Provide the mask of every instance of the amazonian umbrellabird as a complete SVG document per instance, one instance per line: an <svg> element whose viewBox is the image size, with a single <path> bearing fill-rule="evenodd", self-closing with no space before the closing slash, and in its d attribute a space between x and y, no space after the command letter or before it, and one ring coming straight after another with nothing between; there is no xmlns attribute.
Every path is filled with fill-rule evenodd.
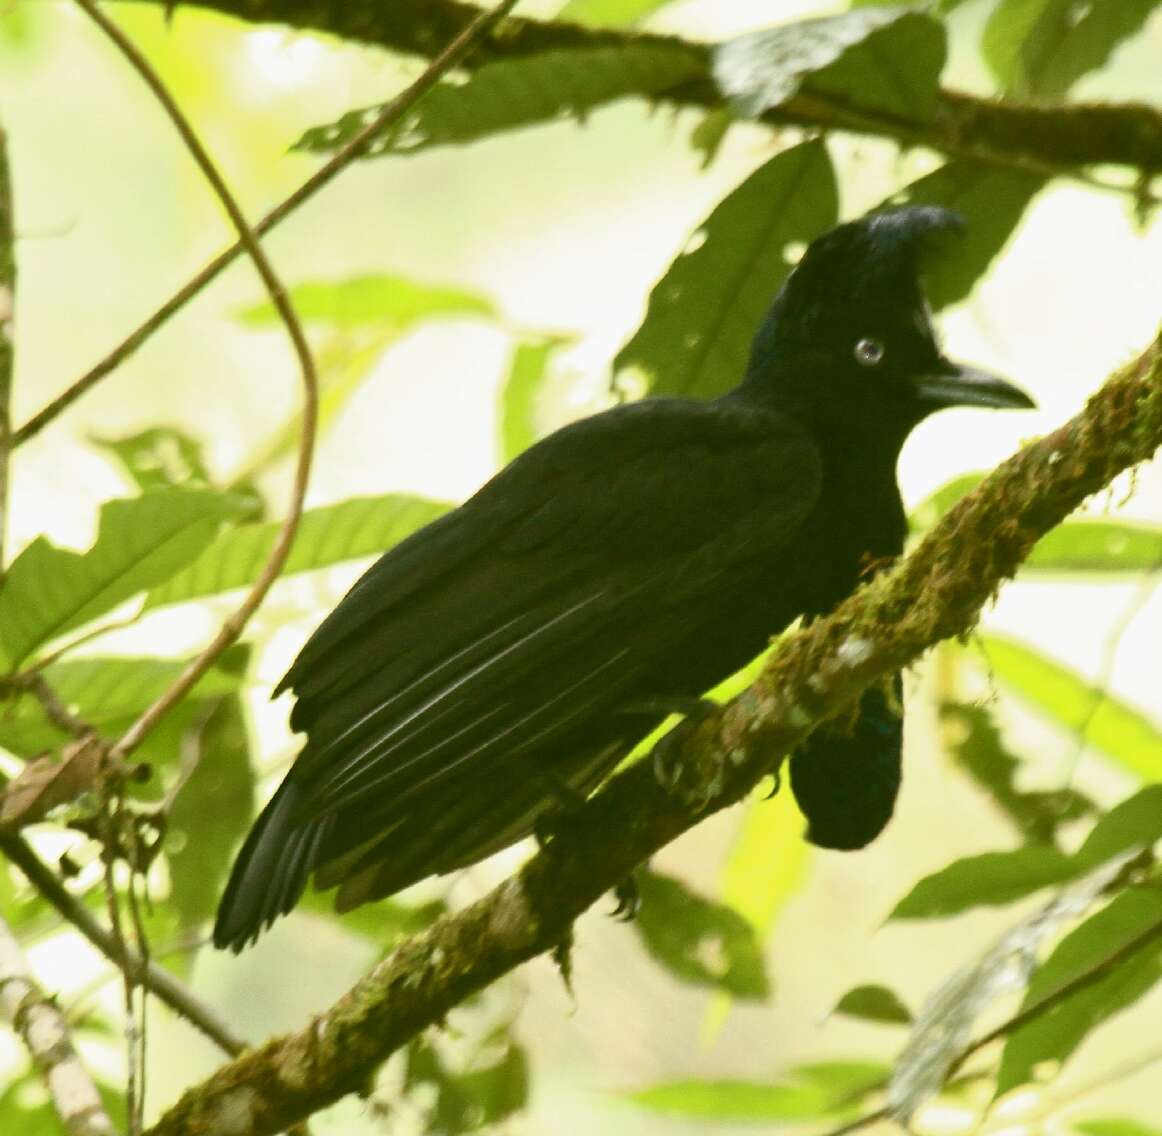
<svg viewBox="0 0 1162 1136"><path fill-rule="evenodd" d="M276 691L293 690L292 728L307 735L303 749L241 848L218 912L214 943L238 951L296 903L312 873L318 888L338 887L338 910L390 895L425 877L466 866L524 837L569 794L586 796L673 705L689 702L751 660L791 621L823 615L851 592L867 568L900 555L906 526L894 468L905 437L928 414L948 406L1029 407L1032 400L1007 382L945 359L937 346L920 284L921 260L935 239L961 227L959 217L937 206L907 206L874 213L815 239L786 280L759 329L741 385L713 402L657 397L617 407L559 429L516 458L465 503L392 548L366 572L310 638ZM877 835L891 815L900 776L901 720L880 689L866 694L852 729L818 729L791 758L791 781L816 843L857 848Z"/></svg>

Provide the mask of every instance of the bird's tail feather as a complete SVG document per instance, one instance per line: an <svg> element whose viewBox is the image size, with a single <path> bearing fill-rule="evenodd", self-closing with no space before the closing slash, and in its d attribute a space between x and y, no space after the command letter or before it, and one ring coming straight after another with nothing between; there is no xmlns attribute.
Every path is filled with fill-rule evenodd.
<svg viewBox="0 0 1162 1136"><path fill-rule="evenodd" d="M304 891L327 821L303 821L300 817L300 789L289 779L279 789L259 816L236 859L218 910L213 935L214 946L240 952L279 916L290 911Z"/></svg>

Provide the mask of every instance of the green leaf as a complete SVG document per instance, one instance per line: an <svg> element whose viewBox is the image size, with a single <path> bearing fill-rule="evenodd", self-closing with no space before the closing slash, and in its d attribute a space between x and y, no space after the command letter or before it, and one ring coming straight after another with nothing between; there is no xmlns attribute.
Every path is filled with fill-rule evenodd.
<svg viewBox="0 0 1162 1136"><path fill-rule="evenodd" d="M1015 786L1021 763L1007 749L988 709L982 707L946 702L939 709L941 720L958 731L959 737L950 747L952 757L988 794L1001 811L1012 821L1026 842L1052 845L1059 826L1078 819L1093 811L1094 805L1083 795L1070 787L1055 791L1022 791Z"/></svg>
<svg viewBox="0 0 1162 1136"><path fill-rule="evenodd" d="M712 63L715 80L739 113L752 118L781 105L800 91L838 98L862 111L925 119L935 115L940 77L946 53L943 24L905 5L855 9L838 15L786 24L729 40L713 49Z"/></svg>
<svg viewBox="0 0 1162 1136"><path fill-rule="evenodd" d="M997 1096L1033 1079L1035 1067L1045 1061L1065 1061L1090 1031L1146 994L1162 976L1162 947L1157 936L1126 957L1117 958L1107 972L1015 1031L1006 1041L997 1081ZM1065 937L1031 980L1021 1007L1030 1007L1118 953L1151 928L1162 927L1162 893L1149 889L1131 887Z"/></svg>
<svg viewBox="0 0 1162 1136"><path fill-rule="evenodd" d="M914 534L921 535L936 524L938 520L962 498L978 486L987 474L974 472L958 476L951 480L933 493L914 509L909 519L909 527Z"/></svg>
<svg viewBox="0 0 1162 1136"><path fill-rule="evenodd" d="M499 314L491 301L478 293L456 287L426 284L404 277L381 274L356 277L334 282L310 281L298 285L289 290L296 312L303 321L324 323L342 329L368 328L399 334L426 320L466 318L496 319ZM240 308L235 314L240 321L254 327L274 326L280 318L270 301Z"/></svg>
<svg viewBox="0 0 1162 1136"><path fill-rule="evenodd" d="M246 720L241 696L234 694L220 699L188 743L197 747L197 765L176 796L169 813L164 845L171 883L170 905L177 917L179 933L195 929L215 914L223 883L239 841L253 816L254 782Z"/></svg>
<svg viewBox="0 0 1162 1136"><path fill-rule="evenodd" d="M1098 821L1077 853L1075 859L1087 866L1100 864L1137 845L1149 848L1162 838L1162 785L1149 785L1121 802Z"/></svg>
<svg viewBox="0 0 1162 1136"><path fill-rule="evenodd" d="M836 225L838 204L835 177L824 143L813 140L784 151L760 167L718 205L695 234L695 244L677 258L651 293L644 322L614 360L615 373L634 372L644 377L649 392L710 399L737 385L746 369L752 339L767 308L796 261L795 250Z"/></svg>
<svg viewBox="0 0 1162 1136"><path fill-rule="evenodd" d="M633 44L625 46L556 50L482 65L463 84L441 83L364 152L368 158L390 153L411 153L436 146L467 143L496 133L570 117L581 118L596 107L629 96L649 97L699 75L705 67L700 52L676 46ZM292 148L316 152L331 152L352 138L382 108L378 106L348 112L334 123L309 129Z"/></svg>
<svg viewBox="0 0 1162 1136"><path fill-rule="evenodd" d="M1049 531L1035 546L1025 566L1029 569L1058 572L1137 573L1156 569L1162 562L1162 528L1117 522L1079 520L1065 523Z"/></svg>
<svg viewBox="0 0 1162 1136"><path fill-rule="evenodd" d="M734 910L695 894L674 878L643 870L635 876L641 904L634 926L650 954L673 974L684 981L718 988L742 999L763 1000L769 992L761 948L754 928Z"/></svg>
<svg viewBox="0 0 1162 1136"><path fill-rule="evenodd" d="M569 0L554 18L559 21L610 27L631 25L643 19L667 4L671 0Z"/></svg>
<svg viewBox="0 0 1162 1136"><path fill-rule="evenodd" d="M54 663L44 669L44 676L62 704L103 733L112 734L115 726L139 714L165 692L188 665L188 660L168 660L156 658L96 656ZM28 758L64 743L68 735L47 721L39 701L29 694L24 694L0 706L0 746L17 756ZM195 686L186 699L196 701L221 697L238 689L240 678L230 670L233 654L229 652Z"/></svg>
<svg viewBox="0 0 1162 1136"><path fill-rule="evenodd" d="M1162 1136L1162 1129L1151 1127L1129 1118L1112 1118L1095 1118L1090 1120L1073 1122L1073 1129L1084 1136Z"/></svg>
<svg viewBox="0 0 1162 1136"><path fill-rule="evenodd" d="M537 402L546 377L549 361L554 351L572 340L562 337L554 337L542 341L518 344L514 351L508 375L503 386L500 421L500 445L502 460L507 463L534 443L538 437L536 418Z"/></svg>
<svg viewBox="0 0 1162 1136"><path fill-rule="evenodd" d="M1060 98L1082 76L1105 65L1117 45L1140 30L1156 6L1156 0L1092 0L1082 5L1073 0L1000 0L989 16L982 39L982 52L1001 85L1014 94Z"/></svg>
<svg viewBox="0 0 1162 1136"><path fill-rule="evenodd" d="M409 1093L421 1086L435 1086L437 1099L428 1108L424 1131L452 1136L477 1131L500 1122L524 1108L527 1103L529 1083L527 1056L522 1048L502 1030L497 1032L496 1040L500 1042L500 1054L490 1062L460 1073L452 1073L433 1045L422 1039L412 1042L407 1051L404 1086Z"/></svg>
<svg viewBox="0 0 1162 1136"><path fill-rule="evenodd" d="M212 484L205 463L201 443L179 429L171 427L155 427L119 438L90 437L91 442L111 454L140 490L147 492L171 487L208 488Z"/></svg>
<svg viewBox="0 0 1162 1136"><path fill-rule="evenodd" d="M1162 780L1162 732L1143 714L1103 691L1096 690L1076 674L1015 640L983 634L980 638L989 669L1001 683L1069 730L1084 733L1087 742L1102 750L1125 769L1146 780ZM979 666L982 660L969 655Z"/></svg>
<svg viewBox="0 0 1162 1136"><path fill-rule="evenodd" d="M359 498L304 512L283 576L380 553L446 512L451 507L444 503L400 495L389 495L381 497ZM277 535L280 523L240 526L225 533L185 570L147 595L146 609L213 595L253 583L266 561Z"/></svg>
<svg viewBox="0 0 1162 1136"><path fill-rule="evenodd" d="M162 584L196 557L210 543L224 520L238 512L238 501L228 496L208 491L168 489L135 498L107 502L101 507L98 537L91 549L83 553L57 548L39 536L15 559L0 591L0 666L14 667L42 644L113 609L142 590Z"/></svg>
<svg viewBox="0 0 1162 1136"><path fill-rule="evenodd" d="M912 1020L912 1014L895 992L885 986L868 984L855 987L845 993L835 1007L833 1013L877 1023L892 1024L909 1024Z"/></svg>
<svg viewBox="0 0 1162 1136"><path fill-rule="evenodd" d="M921 879L891 912L889 919L915 919L941 917L957 914L978 906L997 906L1013 902L1043 888L1073 878L1081 869L1072 859L1050 847L1033 845L1006 852L991 852L956 860L943 869Z"/></svg>
<svg viewBox="0 0 1162 1136"><path fill-rule="evenodd" d="M959 158L947 163L928 175L906 186L891 198L892 203L938 204L954 210L965 218L967 228L957 239L943 242L938 255L924 266L925 293L933 308L939 309L966 297L1011 236L1032 199L1045 184L1047 176L1020 169Z"/></svg>
<svg viewBox="0 0 1162 1136"><path fill-rule="evenodd" d="M886 1083L888 1070L880 1065L858 1062L835 1062L799 1067L773 1083L732 1080L686 1080L667 1082L625 1094L627 1100L652 1111L709 1120L767 1123L833 1117L848 1110L869 1094Z"/></svg>

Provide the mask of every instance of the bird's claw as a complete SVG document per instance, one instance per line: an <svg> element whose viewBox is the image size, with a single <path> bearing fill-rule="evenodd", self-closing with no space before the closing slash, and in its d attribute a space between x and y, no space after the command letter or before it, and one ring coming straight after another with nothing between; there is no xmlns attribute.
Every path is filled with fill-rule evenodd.
<svg viewBox="0 0 1162 1136"><path fill-rule="evenodd" d="M772 785L770 791L765 795L764 800L770 800L776 796L780 790L782 785L782 776L781 769L776 769L771 773L772 781Z"/></svg>
<svg viewBox="0 0 1162 1136"><path fill-rule="evenodd" d="M630 875L617 884L613 890L617 903L611 914L614 919L623 922L630 922L636 917L641 905L641 896L634 877Z"/></svg>

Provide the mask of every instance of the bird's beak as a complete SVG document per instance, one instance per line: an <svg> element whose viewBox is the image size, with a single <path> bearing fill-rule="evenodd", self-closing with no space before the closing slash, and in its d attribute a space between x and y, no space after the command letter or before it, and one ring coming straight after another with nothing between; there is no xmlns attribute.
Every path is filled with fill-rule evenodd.
<svg viewBox="0 0 1162 1136"><path fill-rule="evenodd" d="M1035 402L1024 392L1012 384L984 370L942 359L938 368L919 379L916 385L916 393L921 400L938 408L956 406L972 406L994 408L1035 408Z"/></svg>

